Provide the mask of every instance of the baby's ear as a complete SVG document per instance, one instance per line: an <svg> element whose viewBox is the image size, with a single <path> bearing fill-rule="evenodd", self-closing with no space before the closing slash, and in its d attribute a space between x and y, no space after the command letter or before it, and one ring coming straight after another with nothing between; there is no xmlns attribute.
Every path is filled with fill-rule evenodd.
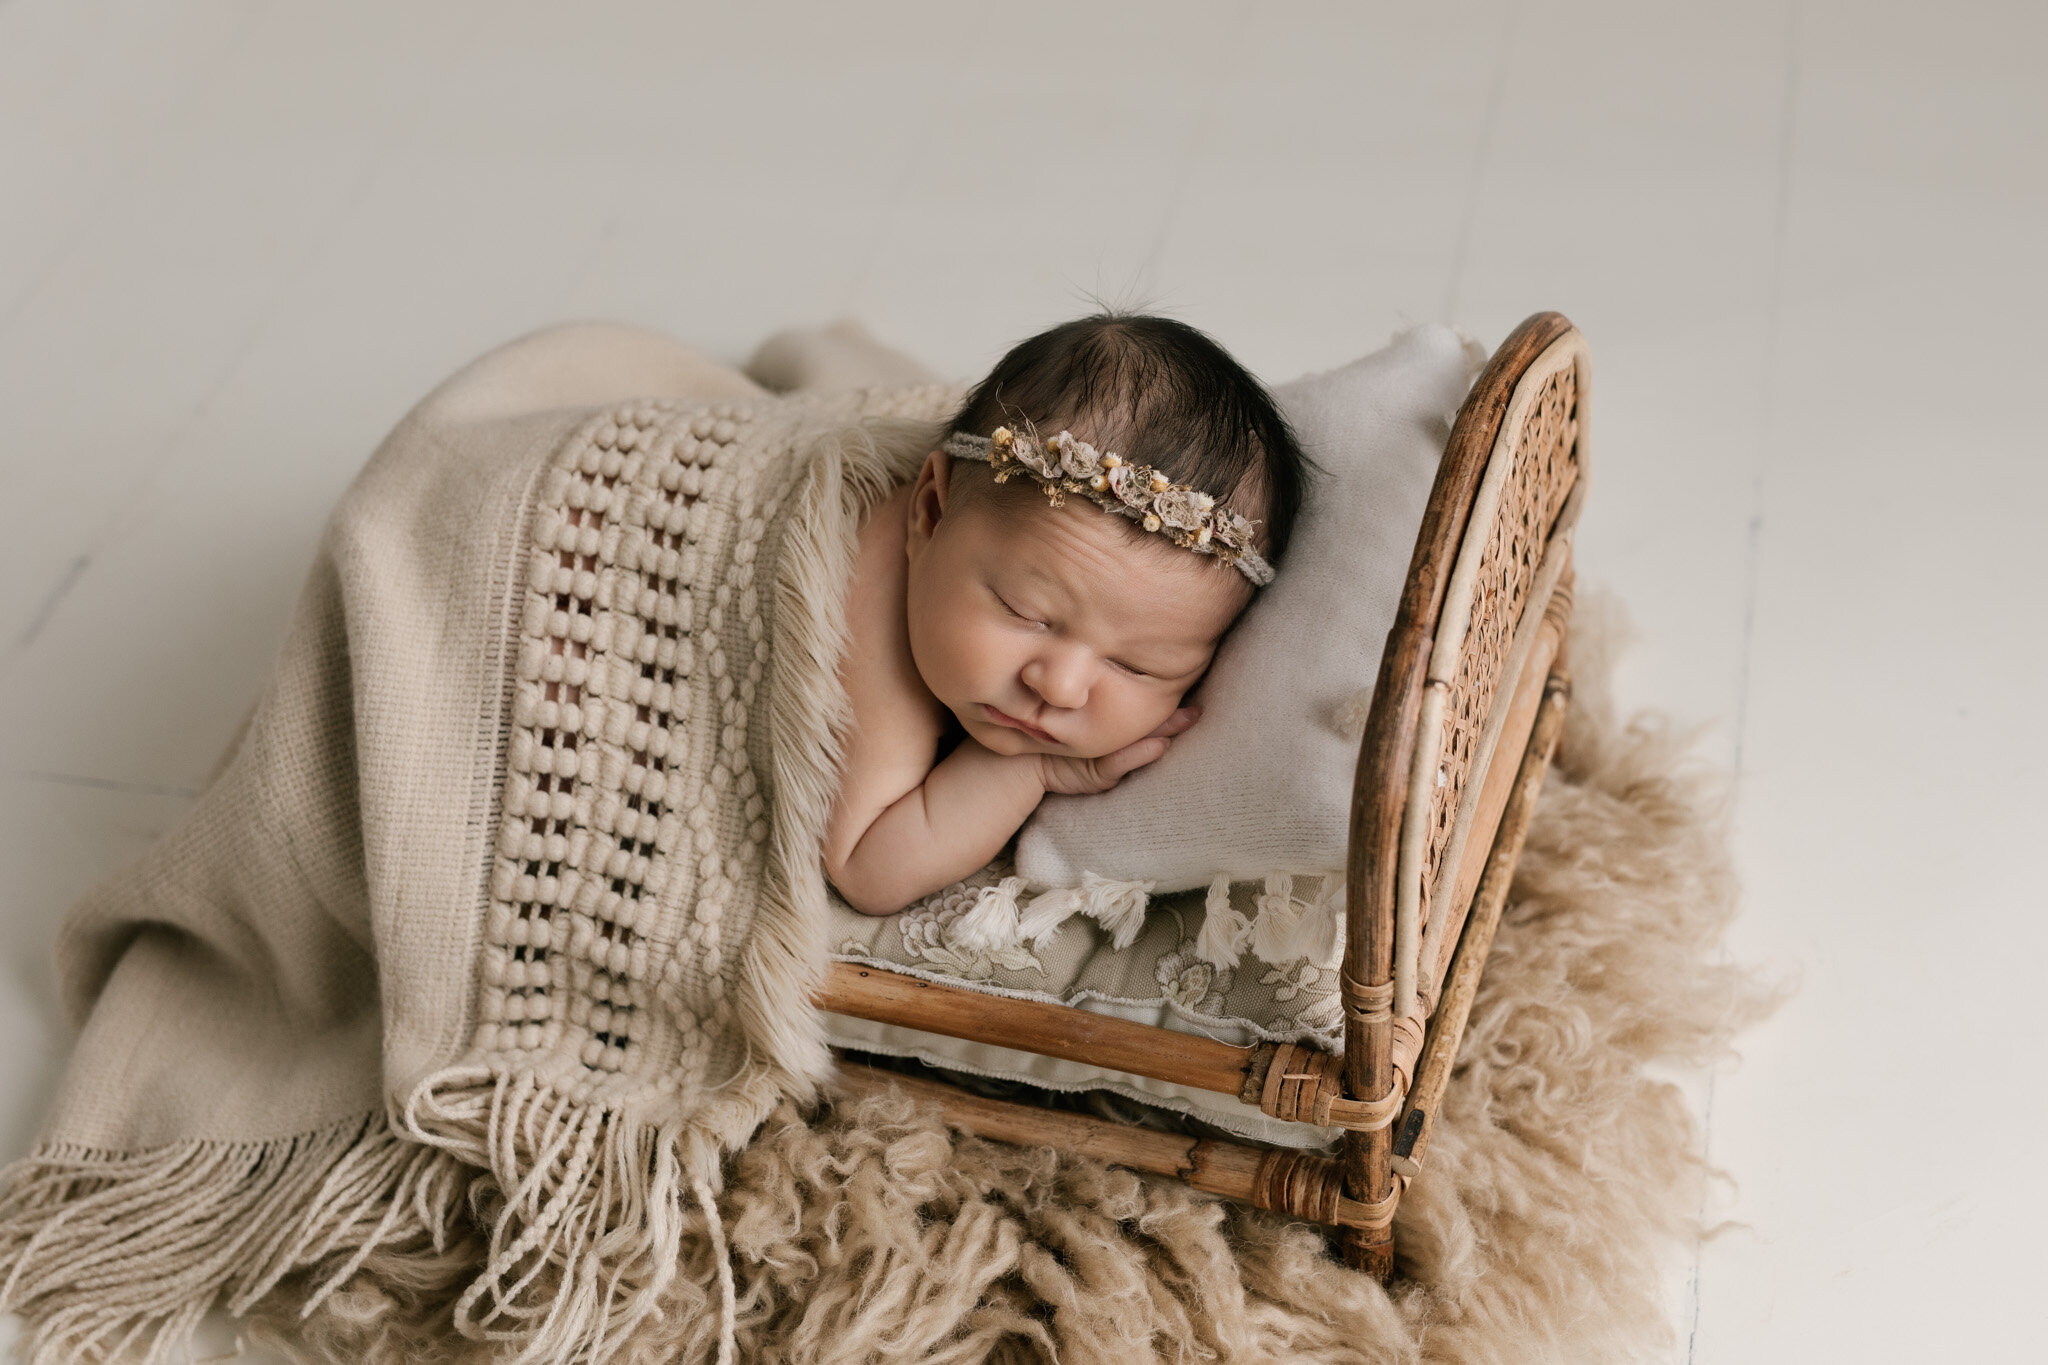
<svg viewBox="0 0 2048 1365"><path fill-rule="evenodd" d="M952 458L943 451L934 450L928 454L912 486L907 522L908 551L913 555L931 538L947 510Z"/></svg>

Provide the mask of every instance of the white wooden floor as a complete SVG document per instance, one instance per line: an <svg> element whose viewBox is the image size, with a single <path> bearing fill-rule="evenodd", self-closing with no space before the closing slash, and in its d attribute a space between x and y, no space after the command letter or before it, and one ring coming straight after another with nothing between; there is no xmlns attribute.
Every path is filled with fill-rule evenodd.
<svg viewBox="0 0 2048 1365"><path fill-rule="evenodd" d="M943 371L977 374L1010 342L1099 298L1148 301L1209 329L1275 381L1376 348L1402 322L1450 318L1494 341L1528 311L1557 306L1585 328L1595 353L1598 481L1581 540L1583 573L1624 598L1641 637L1622 678L1627 700L1713 721L1709 749L1740 770L1739 844L1748 902L1732 951L1801 980L1801 992L1699 1096L1742 1223L1673 1272L1676 1355L1700 1362L2026 1358L2048 1192L2037 1156L2048 917L2038 854L2048 811L2048 662L2039 320L2048 315L2048 20L2038 5L1799 0L1227 4L1201 0L765 5L0 0L0 837L6 938L0 1005L0 1148L24 1150L69 1046L46 966L58 915L91 878L134 855L181 810L263 677L326 509L385 428L436 378L495 341L566 316L633 318L738 358L772 327L850 313Z"/></svg>

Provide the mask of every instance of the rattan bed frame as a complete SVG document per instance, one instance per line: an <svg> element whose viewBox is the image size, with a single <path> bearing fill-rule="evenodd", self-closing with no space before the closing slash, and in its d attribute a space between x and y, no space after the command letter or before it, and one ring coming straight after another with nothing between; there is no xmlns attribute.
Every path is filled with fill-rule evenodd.
<svg viewBox="0 0 2048 1365"><path fill-rule="evenodd" d="M1345 1261L1385 1278L1393 1271L1393 1219L1402 1190L1419 1172L1548 762L1562 727L1569 690L1564 643L1571 606L1571 530L1583 494L1588 378L1584 339L1559 313L1531 316L1496 350L1458 413L1432 490L1394 625L1386 642L1355 774L1347 871L1347 937L1340 980L1346 1035L1341 1055L1290 1043L1242 1047L1059 1005L993 996L868 966L835 963L816 1000L829 1011L1072 1060L1232 1095L1272 1117L1344 1129L1337 1158L1124 1126L1083 1115L988 1099L940 1083L849 1065L842 1069L849 1088L901 1085L940 1100L949 1120L986 1137L1082 1152L1337 1229Z"/></svg>

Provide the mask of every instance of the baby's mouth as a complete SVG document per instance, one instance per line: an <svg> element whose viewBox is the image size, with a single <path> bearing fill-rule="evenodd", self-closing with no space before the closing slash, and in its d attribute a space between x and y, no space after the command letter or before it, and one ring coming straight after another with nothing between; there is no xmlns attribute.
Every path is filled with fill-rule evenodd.
<svg viewBox="0 0 2048 1365"><path fill-rule="evenodd" d="M1015 729L1031 737L1046 743L1060 743L1057 739L1048 732L1010 715L993 706L984 704L983 708L988 718L1000 725Z"/></svg>

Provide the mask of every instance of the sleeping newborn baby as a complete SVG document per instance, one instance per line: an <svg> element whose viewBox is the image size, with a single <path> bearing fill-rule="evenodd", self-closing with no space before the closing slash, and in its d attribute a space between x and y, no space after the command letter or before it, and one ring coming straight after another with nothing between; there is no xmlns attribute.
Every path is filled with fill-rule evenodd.
<svg viewBox="0 0 2048 1365"><path fill-rule="evenodd" d="M1183 700L1207 669L1219 642L1278 562L1301 501L1310 464L1261 384L1202 332L1162 317L1101 315L1067 323L1019 344L974 388L912 483L877 506L864 523L847 610L850 644L842 673L852 710L841 783L822 849L828 875L849 904L872 915L892 912L981 868L1007 843L1047 793L1095 794L1163 755L1200 714Z"/></svg>

